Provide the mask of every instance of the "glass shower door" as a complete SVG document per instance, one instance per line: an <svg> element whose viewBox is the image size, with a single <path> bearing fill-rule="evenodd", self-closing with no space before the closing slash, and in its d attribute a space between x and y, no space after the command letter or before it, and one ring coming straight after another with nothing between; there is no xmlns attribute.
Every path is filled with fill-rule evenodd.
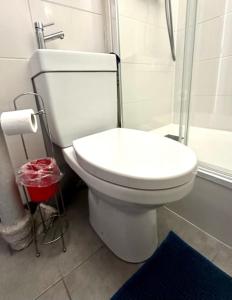
<svg viewBox="0 0 232 300"><path fill-rule="evenodd" d="M181 80L176 78L176 67L181 68L183 63L183 40L177 38L177 32L184 32L186 12L186 0L124 0L116 1L118 9L118 19L120 50L121 64L122 94L123 118L123 125L124 127L150 131L164 135L175 135L178 139L179 129L179 119L177 120L174 115L175 103L175 87L178 85L181 91ZM166 7L170 13L170 8L164 6L170 2L172 5L172 23L169 14L166 14ZM167 15L169 24L172 24L174 36L170 35L171 29L167 27ZM172 60L176 53L176 61Z"/></svg>
<svg viewBox="0 0 232 300"><path fill-rule="evenodd" d="M232 20L232 7L228 1L217 1L217 6L214 1L207 1L199 0L194 31L190 25L190 28L195 39L190 41L186 35L185 47L190 49L194 47L194 54L191 59L185 55L183 70L182 100L181 123L182 124L180 132L184 138L186 144L196 151L200 164L200 169L204 172L231 181L232 169L232 88L231 80L232 76L232 32L231 28ZM191 16L187 18L191 20Z"/></svg>

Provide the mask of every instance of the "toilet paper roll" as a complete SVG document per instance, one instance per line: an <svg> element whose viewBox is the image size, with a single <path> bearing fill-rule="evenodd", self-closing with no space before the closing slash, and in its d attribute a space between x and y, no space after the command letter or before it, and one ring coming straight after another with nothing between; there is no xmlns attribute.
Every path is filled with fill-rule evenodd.
<svg viewBox="0 0 232 300"><path fill-rule="evenodd" d="M34 115L34 111L31 109L26 109L24 110L20 110L7 112L3 112L1 115L1 125L3 132L7 135L13 135L29 133L34 133L36 132L38 128L36 116Z"/></svg>

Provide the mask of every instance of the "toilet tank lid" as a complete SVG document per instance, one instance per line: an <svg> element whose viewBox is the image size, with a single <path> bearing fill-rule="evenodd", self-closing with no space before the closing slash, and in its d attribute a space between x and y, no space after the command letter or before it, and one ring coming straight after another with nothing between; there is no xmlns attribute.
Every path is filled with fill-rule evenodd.
<svg viewBox="0 0 232 300"><path fill-rule="evenodd" d="M75 71L79 72L83 71L99 71L116 72L117 70L116 58L115 54L100 53L73 51L60 50L44 49L39 49L35 51L30 59L30 63L31 75L33 77L42 72L61 71Z"/></svg>

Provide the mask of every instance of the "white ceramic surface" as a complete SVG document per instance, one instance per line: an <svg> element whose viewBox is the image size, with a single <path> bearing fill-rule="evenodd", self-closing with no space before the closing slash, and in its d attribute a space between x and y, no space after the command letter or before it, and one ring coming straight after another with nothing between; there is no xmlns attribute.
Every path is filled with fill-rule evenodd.
<svg viewBox="0 0 232 300"><path fill-rule="evenodd" d="M47 50L44 50L35 52L31 60L32 75L35 75L43 71L66 70L66 72L56 72L42 73L34 79L37 92L43 97L46 109L53 142L61 147L66 147L71 145L74 139L112 128L117 127L117 98L116 75L116 60L115 55L109 54L94 54L69 51ZM93 72L85 72L89 70Z"/></svg>
<svg viewBox="0 0 232 300"><path fill-rule="evenodd" d="M115 56L113 55L101 53L94 53L75 51L56 50L48 49L37 49L33 54L30 60L31 75L34 76L41 72L52 71L106 71L116 71L117 69Z"/></svg>
<svg viewBox="0 0 232 300"><path fill-rule="evenodd" d="M139 189L147 189L152 190L173 188L190 182L196 176L197 160L195 153L189 148L177 142L164 137L146 132L131 129L119 128L113 129L78 139L73 142L73 146L76 152L77 159L79 163L86 171L99 178L119 185Z"/></svg>
<svg viewBox="0 0 232 300"><path fill-rule="evenodd" d="M189 194L193 187L194 179L186 184L173 188L158 190L149 190L129 188L113 184L90 174L80 166L76 158L73 146L63 149L63 154L66 161L71 168L85 181L89 188L89 198L90 222L94 229L109 248L120 258L127 261L137 263L145 260L152 255L157 246L157 233L156 210L158 206L176 201L184 197Z"/></svg>
<svg viewBox="0 0 232 300"><path fill-rule="evenodd" d="M36 51L31 61L33 75L37 75L34 80L36 90L45 98L45 104L53 142L62 148L65 160L74 171L85 181L89 188L90 222L95 230L112 251L121 258L133 262L141 262L148 258L153 252L157 245L157 232L155 214L155 208L160 205L179 200L188 194L193 187L197 161L194 153L184 146L168 139L141 131L117 128L117 93L115 65L115 56L107 54L93 54L76 52L52 51ZM118 222L124 223L123 227L118 230ZM75 140L76 155L71 144ZM41 72L48 71L66 71L64 72Z"/></svg>

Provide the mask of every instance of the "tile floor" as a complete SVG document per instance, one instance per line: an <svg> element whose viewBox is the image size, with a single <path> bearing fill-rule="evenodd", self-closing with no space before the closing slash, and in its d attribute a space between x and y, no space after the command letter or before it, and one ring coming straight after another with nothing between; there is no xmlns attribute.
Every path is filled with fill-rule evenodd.
<svg viewBox="0 0 232 300"><path fill-rule="evenodd" d="M88 218L87 189L83 188L77 192L67 211L70 222L69 232L66 236L67 246L67 253L62 253L60 244L47 248L42 248L41 257L36 258L34 254L34 249L32 245L23 251L11 254L4 242L0 239L0 300L70 300L108 300L121 285L138 269L138 265L126 263L120 260L111 253L101 242L89 225ZM159 233L159 239L161 242L170 229L174 231L186 241L201 253L207 257L229 274L232 275L232 250L206 234L167 209L161 207L158 211Z"/></svg>

